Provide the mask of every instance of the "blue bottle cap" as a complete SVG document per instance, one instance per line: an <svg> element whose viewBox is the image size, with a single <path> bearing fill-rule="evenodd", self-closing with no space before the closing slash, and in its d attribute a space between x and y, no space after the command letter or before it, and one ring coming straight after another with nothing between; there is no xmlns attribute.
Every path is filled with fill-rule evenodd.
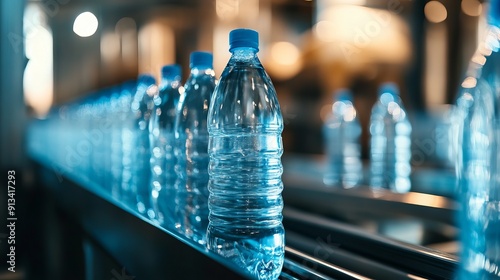
<svg viewBox="0 0 500 280"><path fill-rule="evenodd" d="M241 47L248 47L253 48L258 51L259 49L259 39L258 32L254 30L248 29L235 29L230 32L229 37L229 42L230 46L229 51L231 51L236 48Z"/></svg>
<svg viewBox="0 0 500 280"><path fill-rule="evenodd" d="M399 90L398 86L394 83L388 82L390 83L385 83L380 86L379 89L379 96L380 96L385 93L388 93L394 96L399 96Z"/></svg>
<svg viewBox="0 0 500 280"><path fill-rule="evenodd" d="M352 101L352 96L351 92L347 89L340 89L336 91L335 95L335 99L339 101Z"/></svg>
<svg viewBox="0 0 500 280"><path fill-rule="evenodd" d="M489 24L494 25L498 27L500 27L500 0L491 0L489 4L489 8L488 15L487 19Z"/></svg>
<svg viewBox="0 0 500 280"><path fill-rule="evenodd" d="M169 64L171 65L166 65L162 67L161 71L162 75L162 77L172 77L181 76L181 69L180 65L176 64Z"/></svg>
<svg viewBox="0 0 500 280"><path fill-rule="evenodd" d="M198 67L202 67L213 68L213 56L211 53L207 52L202 52L198 51L196 52L192 52L190 56L190 68Z"/></svg>
<svg viewBox="0 0 500 280"><path fill-rule="evenodd" d="M149 85L156 84L156 80L155 79L152 75L148 74L140 74L138 78L138 85L142 84Z"/></svg>

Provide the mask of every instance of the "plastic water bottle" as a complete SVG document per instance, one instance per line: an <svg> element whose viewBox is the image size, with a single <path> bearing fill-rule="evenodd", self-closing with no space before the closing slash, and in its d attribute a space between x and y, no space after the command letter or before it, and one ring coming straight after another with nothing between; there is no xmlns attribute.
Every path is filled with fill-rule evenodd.
<svg viewBox="0 0 500 280"><path fill-rule="evenodd" d="M258 48L258 32L246 29L235 29L229 35L231 57L222 74L211 101L208 120L210 161L209 168L209 224L207 232L207 247L212 251L232 261L258 279L278 279L284 260L284 229L282 225L282 214L283 202L281 194L283 187L281 177L283 170L281 159L283 151L281 134L283 129L282 116L274 87L259 60L257 56Z"/></svg>
<svg viewBox="0 0 500 280"><path fill-rule="evenodd" d="M150 179L151 175L150 166L150 158L149 125L150 120L154 105L154 97L158 94L158 90L155 78L150 75L143 74L139 78L137 84L137 88L131 104L131 112L135 119L133 132L134 137L132 169L131 186L130 190L133 197L136 197L132 201L135 205L136 210L140 213L149 217L154 217L151 207L150 194Z"/></svg>
<svg viewBox="0 0 500 280"><path fill-rule="evenodd" d="M122 84L120 88L122 98L120 98L121 116L119 119L122 124L121 127L121 163L122 167L121 169L119 197L121 202L127 205L135 207L135 198L131 190L133 173L134 153L136 150L134 140L134 134L136 122L136 119L132 112L131 104L136 92L137 81L129 81Z"/></svg>
<svg viewBox="0 0 500 280"><path fill-rule="evenodd" d="M112 90L113 92L111 96L109 106L111 110L108 116L108 122L110 122L110 146L109 155L110 159L109 170L109 174L107 181L111 186L111 196L119 201L121 193L121 178L123 166L122 161L122 126L124 121L123 117L124 117L123 111L124 111L123 103L123 99L129 98L129 96L122 95L121 86L115 86Z"/></svg>
<svg viewBox="0 0 500 280"><path fill-rule="evenodd" d="M190 74L184 86L186 93L180 98L175 127L176 146L175 151L177 161L175 169L177 174L176 192L176 202L177 206L175 226L185 236L203 245L206 243L206 231L208 224L208 191L207 187L208 179L208 141L207 118L210 101L215 85L215 76L213 68L213 57L211 53L205 52L192 52L190 58Z"/></svg>
<svg viewBox="0 0 500 280"><path fill-rule="evenodd" d="M461 249L458 279L498 279L500 275L500 138L500 114L498 110L500 101L500 0L491 0L489 9L487 30L485 39L480 43L472 59L457 102L457 109L461 111L463 121L458 138L462 148L457 159L458 183L460 191L460 209L459 214Z"/></svg>
<svg viewBox="0 0 500 280"><path fill-rule="evenodd" d="M331 112L324 125L323 131L325 142L327 157L327 165L324 178L324 183L329 186L342 186L346 188L357 186L362 178L362 167L360 145L360 137L362 130L357 117L357 113L353 105L351 93L347 90L340 90L335 94Z"/></svg>
<svg viewBox="0 0 500 280"><path fill-rule="evenodd" d="M175 163L174 150L174 131L177 107L180 98L181 76L181 67L176 64L171 65L165 65L162 69L162 79L159 86L159 94L153 98L154 106L149 126L151 153L151 201L155 220L164 225L173 217L171 209L172 199L174 193L175 174L174 167Z"/></svg>
<svg viewBox="0 0 500 280"><path fill-rule="evenodd" d="M403 193L408 192L411 188L410 176L411 172L411 134L412 128L399 95L399 91L396 85L391 83L385 83L379 89L379 98L372 110L369 129L371 136L370 155L371 159L370 182L371 187L375 189L386 188L398 193Z"/></svg>

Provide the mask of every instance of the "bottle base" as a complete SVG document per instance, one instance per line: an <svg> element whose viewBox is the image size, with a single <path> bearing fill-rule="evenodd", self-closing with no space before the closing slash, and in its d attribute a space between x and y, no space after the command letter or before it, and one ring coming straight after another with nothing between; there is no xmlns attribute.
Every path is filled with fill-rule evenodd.
<svg viewBox="0 0 500 280"><path fill-rule="evenodd" d="M282 226L269 229L259 229L251 230L252 234L238 235L238 229L230 231L218 229L209 225L207 235L207 245L208 249L230 260L240 267L244 269L257 279L277 279L280 275L284 260L284 230Z"/></svg>

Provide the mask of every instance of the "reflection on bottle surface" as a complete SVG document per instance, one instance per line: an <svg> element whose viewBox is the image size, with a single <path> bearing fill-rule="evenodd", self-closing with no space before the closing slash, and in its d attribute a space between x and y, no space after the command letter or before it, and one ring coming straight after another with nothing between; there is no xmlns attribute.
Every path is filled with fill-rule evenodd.
<svg viewBox="0 0 500 280"><path fill-rule="evenodd" d="M174 170L175 159L174 156L174 128L177 108L180 96L181 76L181 69L179 65L167 65L162 68L162 80L160 84L159 95L154 98L154 106L149 128L150 136L151 157L150 161L151 167L151 201L155 219L161 226L168 227L173 224L174 195L175 195L174 185L176 176Z"/></svg>
<svg viewBox="0 0 500 280"><path fill-rule="evenodd" d="M150 153L149 130L148 128L154 104L153 100L158 91L155 79L149 75L141 75L138 80L137 84L137 88L131 104L131 112L135 120L132 132L133 145L131 148L133 162L131 162L130 194L134 199L130 202L135 203L135 208L138 212L151 218L154 218L154 213L151 208L150 198L150 177L151 173L150 168Z"/></svg>
<svg viewBox="0 0 500 280"><path fill-rule="evenodd" d="M132 95L132 91L128 84L124 84L122 87L117 87L110 100L112 115L108 117L112 120L110 140L110 179L108 181L111 186L111 196L120 201L122 195L123 165L123 130L130 118L130 106Z"/></svg>
<svg viewBox="0 0 500 280"><path fill-rule="evenodd" d="M176 148L175 146L176 163L175 170L177 174L175 204L176 202L175 221L175 228L189 238L200 244L206 244L206 231L208 224L208 191L207 187L208 179L208 141L207 118L210 101L215 85L215 75L213 69L213 59L211 53L203 52L193 52L190 57L190 74L184 87L185 91L180 101L175 126Z"/></svg>
<svg viewBox="0 0 500 280"><path fill-rule="evenodd" d="M498 279L500 275L500 191L499 187L500 169L500 114L498 110L500 98L500 1L495 0L490 2L489 24L486 38L479 46L471 61L457 101L458 121L458 146L462 148L459 152L456 165L459 179L460 199L461 210L459 218L462 247L461 252L461 266L458 272L458 279Z"/></svg>
<svg viewBox="0 0 500 280"><path fill-rule="evenodd" d="M402 104L397 86L391 83L388 83L381 86L379 90L379 98L372 110L369 129L371 134L370 153L371 166L370 167L370 186L375 189L382 188L386 188L399 193L404 193L410 191L411 187L410 177L411 171L411 134L412 128L405 110Z"/></svg>
<svg viewBox="0 0 500 280"><path fill-rule="evenodd" d="M208 122L209 128L209 153L210 157L209 170L209 226L207 232L207 247L212 251L232 261L258 279L278 279L284 260L284 229L282 225L282 215L283 201L281 195L283 185L281 178L283 170L281 159L283 151L281 135L283 128L283 121L275 90L257 56L258 48L258 33L252 30L237 29L230 32L230 49L232 56L222 74L211 101Z"/></svg>

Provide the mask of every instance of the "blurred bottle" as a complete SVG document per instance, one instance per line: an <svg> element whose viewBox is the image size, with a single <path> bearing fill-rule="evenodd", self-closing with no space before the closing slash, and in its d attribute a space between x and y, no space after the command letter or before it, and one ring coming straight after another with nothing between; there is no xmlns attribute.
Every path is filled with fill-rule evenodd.
<svg viewBox="0 0 500 280"><path fill-rule="evenodd" d="M467 75L462 84L461 92L457 100L458 121L463 120L459 127L458 144L461 149L457 158L458 184L460 191L460 238L462 243L460 268L457 274L457 279L498 279L500 275L500 195L499 187L500 175L500 113L498 109L500 104L500 0L492 0L490 3L486 36L479 45L469 65Z"/></svg>
<svg viewBox="0 0 500 280"><path fill-rule="evenodd" d="M117 90L119 91L119 96L116 106L117 104L117 123L116 127L119 139L116 140L119 144L117 153L119 170L116 176L119 186L115 193L117 198L121 201L123 198L123 185L125 184L129 185L130 177L130 153L125 153L125 148L130 142L127 138L128 134L131 130L132 125L131 106L136 81L127 81L117 86ZM131 151L131 146L129 150ZM126 170L126 165L128 165Z"/></svg>
<svg viewBox="0 0 500 280"><path fill-rule="evenodd" d="M138 212L151 218L155 216L151 208L150 195L150 153L149 130L148 128L154 104L154 99L158 92L154 76L144 74L139 77L135 94L131 104L131 112L135 118L133 134L134 144L132 148L133 153L131 165L132 174L131 181L131 193L134 198L131 203L135 203L135 207Z"/></svg>
<svg viewBox="0 0 500 280"><path fill-rule="evenodd" d="M149 128L150 134L151 156L151 200L155 218L161 225L165 225L167 218L173 216L170 210L171 198L174 193L175 174L174 167L175 162L174 153L174 131L176 112L180 96L181 78L181 67L176 64L171 65L165 65L162 69L162 79L159 88L159 93L154 99L154 106Z"/></svg>
<svg viewBox="0 0 500 280"><path fill-rule="evenodd" d="M327 165L324 178L324 184L331 186L342 186L345 188L350 188L359 184L363 174L361 158L360 143L361 127L357 117L357 114L352 102L352 94L347 90L341 90L335 94L331 112L323 127L327 158Z"/></svg>
<svg viewBox="0 0 500 280"><path fill-rule="evenodd" d="M121 117L119 118L121 123L121 161L122 167L120 181L121 186L119 192L119 198L121 202L135 208L135 198L132 194L131 188L132 184L132 175L134 159L133 159L135 148L134 135L136 119L132 112L131 104L136 92L137 85L137 81L127 81L120 86L121 97L120 99Z"/></svg>
<svg viewBox="0 0 500 280"><path fill-rule="evenodd" d="M412 128L399 95L399 91L396 85L391 83L385 83L379 89L379 98L372 110L369 129L371 136L370 155L371 159L370 182L370 186L375 189L386 188L398 193L403 193L408 192L411 188L410 176L411 170L411 134Z"/></svg>
<svg viewBox="0 0 500 280"><path fill-rule="evenodd" d="M192 52L190 58L190 74L184 87L186 93L180 98L175 127L176 146L175 151L177 161L175 169L177 174L176 197L177 210L175 227L187 237L201 244L206 244L206 231L208 223L208 191L207 187L208 179L208 141L207 118L211 95L215 87L215 76L213 68L213 58L211 53L203 52Z"/></svg>
<svg viewBox="0 0 500 280"><path fill-rule="evenodd" d="M210 161L209 168L209 225L207 233L207 245L210 250L232 261L257 279L278 279L284 260L284 229L282 225L282 214L283 202L281 194L283 187L281 177L283 170L281 159L283 151L281 134L283 129L283 121L276 93L271 81L257 57L258 47L258 32L246 29L235 29L229 35L231 57L222 74L211 101L208 120Z"/></svg>
<svg viewBox="0 0 500 280"><path fill-rule="evenodd" d="M82 134L91 148L90 164L91 168L91 172L90 179L98 185L104 188L105 191L110 191L105 180L105 170L104 166L108 167L107 156L109 139L108 137L110 133L106 128L106 120L105 109L109 103L109 99L107 89L103 89L96 93L97 97L91 104L90 110L91 110L89 121L90 121L89 129Z"/></svg>
<svg viewBox="0 0 500 280"><path fill-rule="evenodd" d="M123 114L122 99L127 97L122 95L121 86L116 86L111 89L112 93L110 97L110 109L108 113L108 124L110 132L109 139L110 148L109 151L109 172L106 180L110 187L112 197L119 199L121 191L121 178L123 166L122 163L122 136Z"/></svg>

